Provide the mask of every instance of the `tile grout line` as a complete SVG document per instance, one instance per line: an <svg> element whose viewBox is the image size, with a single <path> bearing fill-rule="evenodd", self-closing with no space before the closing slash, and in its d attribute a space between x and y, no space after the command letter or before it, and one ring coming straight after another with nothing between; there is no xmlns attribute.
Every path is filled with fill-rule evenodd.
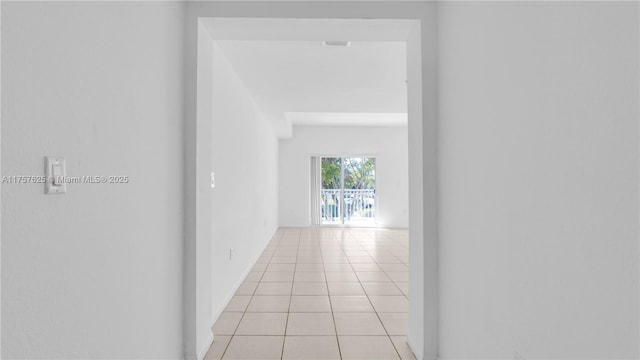
<svg viewBox="0 0 640 360"><path fill-rule="evenodd" d="M399 359L403 359L396 345L393 341L393 340L389 334L384 323L381 319L379 314L376 309L376 314L389 338L394 349L398 355ZM394 280L389 276L385 270L381 267L379 266L381 265L372 255L372 258L376 264L380 267L383 272L390 280L392 280L391 282L405 297L408 301L408 296L401 291ZM401 261L398 257L392 254L393 257L400 261ZM370 302L369 294L365 291L366 295ZM405 263L400 262L403 264Z"/></svg>
<svg viewBox="0 0 640 360"><path fill-rule="evenodd" d="M295 281L295 275L297 267L298 259L298 255L300 247L300 239L302 230L298 230L298 239L297 243L296 256L294 264L293 277L291 284L291 287L289 293L289 305L287 311L287 315L285 323L285 327L283 337L283 341L281 353L281 360L283 359L284 355L284 351L286 340L288 326L288 322L289 318L293 293L293 288Z"/></svg>
<svg viewBox="0 0 640 360"><path fill-rule="evenodd" d="M324 265L324 256L322 253L322 248L320 254L322 261L323 270L325 277L325 284L327 291L327 296L329 301L332 318L333 319L335 335L338 348L338 353L341 360L342 358L342 353L339 340L335 318L331 297L328 286L328 281L326 273L326 269Z"/></svg>

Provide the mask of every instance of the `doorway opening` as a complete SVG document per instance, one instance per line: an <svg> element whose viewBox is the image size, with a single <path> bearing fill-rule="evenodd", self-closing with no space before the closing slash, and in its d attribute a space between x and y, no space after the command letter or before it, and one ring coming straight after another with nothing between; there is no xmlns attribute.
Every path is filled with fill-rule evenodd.
<svg viewBox="0 0 640 360"><path fill-rule="evenodd" d="M188 76L186 102L198 105L187 108L186 152L187 166L186 184L187 200L185 256L185 358L201 358L213 339L208 319L213 320L217 315L211 306L211 290L217 286L209 280L212 261L211 251L211 198L206 195L212 186L210 174L213 170L210 160L212 136L210 110L212 95L209 63L211 59L211 40L304 41L323 41L328 39L343 38L364 41L401 41L407 45L408 128L410 213L408 243L411 248L408 286L411 296L408 306L408 332L406 340L418 359L437 352L437 276L436 221L436 158L435 103L434 80L435 63L433 58L435 43L431 37L434 27L434 7L429 4L407 4L380 12L380 8L370 8L365 3L355 11L347 5L338 4L333 8L317 12L313 6L290 8L288 4L267 3L246 8L229 9L211 4L189 7L187 14L187 54L198 54L193 58L187 57ZM298 31L313 23L322 25L318 31ZM281 23L267 31L259 31L274 21ZM270 18L249 18L263 12L270 14ZM280 119L284 125L290 124L291 118ZM341 35L337 31L349 31L348 36ZM430 288L426 298L424 287ZM227 257L231 260L231 252L226 252ZM288 134L285 130L278 135ZM250 17L239 18L243 14ZM423 61L426 53L429 57ZM421 24L426 24L425 31Z"/></svg>
<svg viewBox="0 0 640 360"><path fill-rule="evenodd" d="M376 157L357 157L351 156L349 157L321 157L321 189L312 189L311 192L319 190L322 225L342 225L364 227L371 227L376 225L376 211L377 207L376 194Z"/></svg>

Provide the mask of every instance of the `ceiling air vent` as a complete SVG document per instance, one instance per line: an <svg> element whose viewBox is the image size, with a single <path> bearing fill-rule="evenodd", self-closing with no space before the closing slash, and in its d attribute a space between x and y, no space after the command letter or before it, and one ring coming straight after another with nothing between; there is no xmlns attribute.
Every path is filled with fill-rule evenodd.
<svg viewBox="0 0 640 360"><path fill-rule="evenodd" d="M323 44L325 46L338 46L347 47L351 46L351 42L350 41L346 41L334 40L332 41L323 41L322 45Z"/></svg>

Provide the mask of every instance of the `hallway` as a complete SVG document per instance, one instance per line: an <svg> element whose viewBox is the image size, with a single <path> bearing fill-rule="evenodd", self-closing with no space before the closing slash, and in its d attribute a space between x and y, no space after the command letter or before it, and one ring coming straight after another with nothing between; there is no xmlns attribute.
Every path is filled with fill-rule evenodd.
<svg viewBox="0 0 640 360"><path fill-rule="evenodd" d="M276 233L214 326L215 341L205 359L387 359L415 359L405 342L407 328L408 284L408 234L407 230L338 228L280 228Z"/></svg>

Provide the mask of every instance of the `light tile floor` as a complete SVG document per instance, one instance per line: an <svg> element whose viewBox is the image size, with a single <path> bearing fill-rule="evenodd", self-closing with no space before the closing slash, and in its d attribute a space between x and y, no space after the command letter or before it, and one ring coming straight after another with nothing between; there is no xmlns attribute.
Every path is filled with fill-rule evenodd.
<svg viewBox="0 0 640 360"><path fill-rule="evenodd" d="M215 341L206 356L206 360L225 359L311 359L318 360L341 359L416 359L406 344L408 293L408 234L406 230L321 228L281 228L277 232L214 326Z"/></svg>

